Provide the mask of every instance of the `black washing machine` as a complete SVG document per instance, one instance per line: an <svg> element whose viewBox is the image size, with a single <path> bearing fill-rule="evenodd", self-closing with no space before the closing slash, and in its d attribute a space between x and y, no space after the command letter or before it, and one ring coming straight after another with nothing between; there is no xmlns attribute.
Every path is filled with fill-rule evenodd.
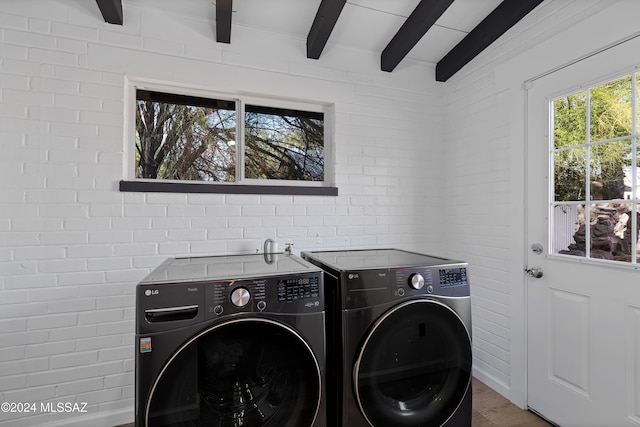
<svg viewBox="0 0 640 427"><path fill-rule="evenodd" d="M394 249L375 250L311 251L302 253L302 257L325 270L325 298L327 310L327 353L336 357L327 359L329 396L328 407L329 425L352 427L370 426L379 427L469 427L471 423L471 370L472 366L471 311L467 263Z"/></svg>
<svg viewBox="0 0 640 427"><path fill-rule="evenodd" d="M136 289L136 328L135 385L136 427L176 426L257 427L318 427L326 425L325 402L325 358L323 274L319 268L293 255L277 254L255 254L189 258L168 259L141 282Z"/></svg>

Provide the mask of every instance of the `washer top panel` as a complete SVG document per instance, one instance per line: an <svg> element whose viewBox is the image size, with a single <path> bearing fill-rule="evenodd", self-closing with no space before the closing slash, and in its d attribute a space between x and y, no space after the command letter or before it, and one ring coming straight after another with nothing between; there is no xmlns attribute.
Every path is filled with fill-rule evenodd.
<svg viewBox="0 0 640 427"><path fill-rule="evenodd" d="M339 271L350 271L366 269L393 268L419 266L425 267L456 263L461 262L453 260L396 249L376 249L374 250L356 250L334 251L312 251L304 253L307 257L315 259L328 266Z"/></svg>
<svg viewBox="0 0 640 427"><path fill-rule="evenodd" d="M263 254L231 255L200 257L170 258L164 262L149 274L140 284L153 284L183 282L193 282L232 279L240 279L265 276L291 275L292 274L318 272L319 268L294 255L280 254Z"/></svg>

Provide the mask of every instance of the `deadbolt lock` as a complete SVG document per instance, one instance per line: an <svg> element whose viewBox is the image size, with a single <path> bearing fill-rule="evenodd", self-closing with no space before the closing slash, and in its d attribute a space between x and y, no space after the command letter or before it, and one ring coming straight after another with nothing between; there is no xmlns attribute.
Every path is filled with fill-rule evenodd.
<svg viewBox="0 0 640 427"><path fill-rule="evenodd" d="M538 255L542 254L543 250L543 248L542 244L538 243L535 243L531 245L531 249L534 254Z"/></svg>

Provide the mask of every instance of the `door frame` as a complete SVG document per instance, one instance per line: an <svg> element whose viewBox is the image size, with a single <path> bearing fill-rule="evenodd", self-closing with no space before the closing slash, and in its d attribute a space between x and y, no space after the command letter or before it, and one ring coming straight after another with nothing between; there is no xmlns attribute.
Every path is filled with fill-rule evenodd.
<svg viewBox="0 0 640 427"><path fill-rule="evenodd" d="M536 40L530 41L528 46L519 46L520 53L497 65L494 70L495 93L497 98L508 105L509 116L506 120L512 145L512 177L510 184L512 223L513 232L509 239L510 248L508 262L511 267L508 274L510 299L510 384L506 385L493 377L480 378L523 410L528 407L528 384L527 380L528 354L527 342L528 320L526 288L527 280L524 270L529 254L527 231L528 190L526 178L527 174L528 122L528 92L538 79L640 36L640 32L628 33L634 27L632 16L624 2L594 5L590 15L541 42ZM592 31L602 21L618 23L605 33Z"/></svg>

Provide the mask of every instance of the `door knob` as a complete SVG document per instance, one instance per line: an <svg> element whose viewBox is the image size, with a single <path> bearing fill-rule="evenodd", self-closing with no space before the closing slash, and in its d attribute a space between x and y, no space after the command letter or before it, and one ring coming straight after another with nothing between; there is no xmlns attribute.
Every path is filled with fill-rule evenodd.
<svg viewBox="0 0 640 427"><path fill-rule="evenodd" d="M525 267L524 271L531 277L534 278L540 278L543 276L543 272L542 268L537 266L530 267L532 268Z"/></svg>

